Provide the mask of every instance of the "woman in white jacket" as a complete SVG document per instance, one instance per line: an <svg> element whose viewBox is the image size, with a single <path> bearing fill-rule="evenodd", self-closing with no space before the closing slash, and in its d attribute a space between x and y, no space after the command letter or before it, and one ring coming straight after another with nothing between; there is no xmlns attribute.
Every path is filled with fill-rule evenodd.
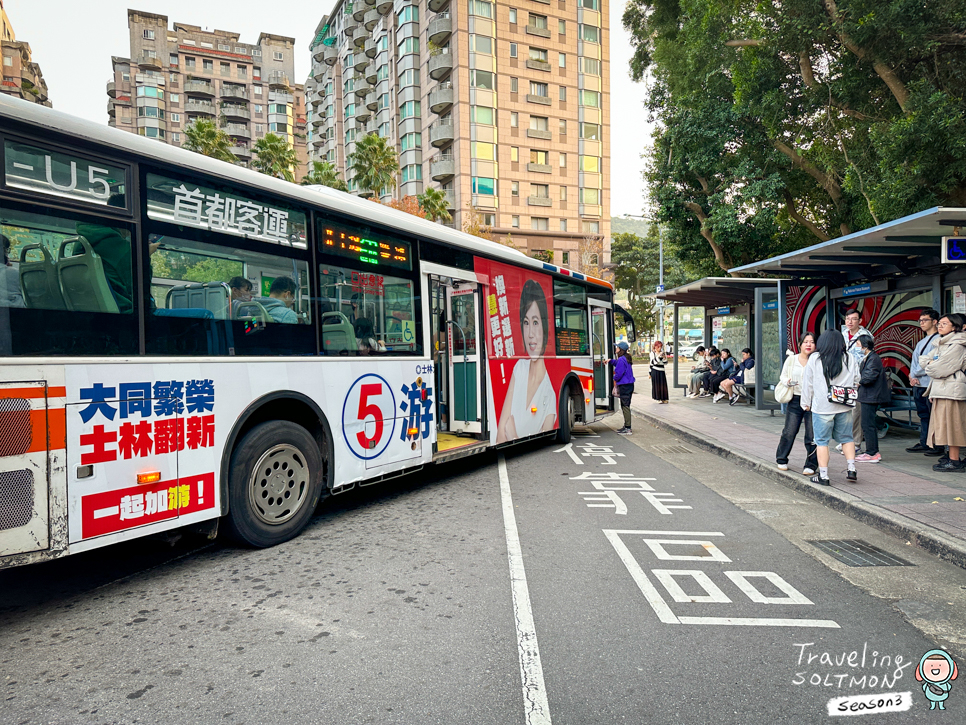
<svg viewBox="0 0 966 725"><path fill-rule="evenodd" d="M801 409L801 384L804 374L805 367L816 348L816 335L807 331L799 340L799 352L796 356L789 351L779 379L792 391L792 399L786 404L785 423L776 453L776 459L778 470L787 470L790 455L796 438L803 423L805 427L804 444L806 451L806 458L803 475L812 476L818 468L816 448L814 439L811 414Z"/></svg>
<svg viewBox="0 0 966 725"><path fill-rule="evenodd" d="M962 449L966 444L966 346L966 316L955 312L940 318L938 328L941 337L932 354L921 356L919 362L931 380L926 393L932 405L927 442L931 446L949 445L949 454L932 467L937 472L962 472L966 466L962 460Z"/></svg>
<svg viewBox="0 0 966 725"><path fill-rule="evenodd" d="M830 385L856 389L860 378L858 365L853 357L847 354L843 334L837 330L827 330L821 334L817 345L818 351L810 357L805 369L802 381L801 406L804 411L811 411L814 436L817 452L819 472L811 478L811 482L823 485L831 485L828 473L829 455L829 441L833 438L841 443L847 460L847 481L852 482L858 481L855 466L855 447L852 431L852 407L829 401Z"/></svg>

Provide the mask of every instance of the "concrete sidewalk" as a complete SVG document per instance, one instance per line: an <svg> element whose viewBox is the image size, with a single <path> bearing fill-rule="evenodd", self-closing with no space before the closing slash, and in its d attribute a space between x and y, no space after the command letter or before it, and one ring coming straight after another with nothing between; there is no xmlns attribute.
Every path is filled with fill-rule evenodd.
<svg viewBox="0 0 966 725"><path fill-rule="evenodd" d="M632 401L632 412L647 422L675 433L690 444L710 450L734 462L755 470L786 486L821 500L827 505L912 543L966 569L966 473L936 473L931 468L939 459L905 452L905 448L918 442L918 434L891 429L885 438L880 439L880 451L883 461L877 464L857 464L859 479L854 485L846 482L844 457L833 450L830 465L831 487L815 485L801 473L805 461L804 430L800 431L790 458L788 471L778 471L774 457L785 420L780 412L758 411L743 402L730 407L725 399L713 405L710 398L691 400L684 397L682 389L671 390L671 403L662 405L651 399L646 366L635 366L636 392Z"/></svg>

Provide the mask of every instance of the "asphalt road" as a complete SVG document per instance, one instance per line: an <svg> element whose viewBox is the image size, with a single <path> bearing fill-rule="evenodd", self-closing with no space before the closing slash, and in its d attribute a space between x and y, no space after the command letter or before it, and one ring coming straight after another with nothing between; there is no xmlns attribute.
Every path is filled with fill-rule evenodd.
<svg viewBox="0 0 966 725"><path fill-rule="evenodd" d="M825 721L831 698L890 694L909 710L869 715L876 722L961 722L966 709L966 680L954 681L946 713L931 712L913 673L921 655L941 641L954 649L963 642L963 573L703 452L683 451L667 433L641 427L628 439L599 424L565 450L550 442L505 450L505 464L491 454L329 499L300 538L270 550L252 551L187 539L177 543L137 542L34 567L0 572L0 723L527 723L808 723ZM806 542L813 538L865 538L916 565L849 571Z"/></svg>

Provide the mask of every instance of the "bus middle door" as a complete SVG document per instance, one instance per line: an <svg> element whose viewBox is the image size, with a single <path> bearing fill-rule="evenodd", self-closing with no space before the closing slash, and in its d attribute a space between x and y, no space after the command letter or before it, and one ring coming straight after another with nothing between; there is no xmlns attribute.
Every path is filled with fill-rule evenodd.
<svg viewBox="0 0 966 725"><path fill-rule="evenodd" d="M447 327L448 400L451 401L450 408L449 430L453 432L478 434L482 433L481 397L481 372L478 339L478 327L480 294L478 283L454 279L446 289Z"/></svg>

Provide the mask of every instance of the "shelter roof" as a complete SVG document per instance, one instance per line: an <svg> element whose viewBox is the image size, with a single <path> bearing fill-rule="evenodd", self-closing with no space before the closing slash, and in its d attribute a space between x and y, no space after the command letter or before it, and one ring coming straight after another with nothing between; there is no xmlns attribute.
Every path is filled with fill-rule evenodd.
<svg viewBox="0 0 966 725"><path fill-rule="evenodd" d="M756 277L709 277L657 294L657 298L682 305L712 307L719 307L754 303L755 288L776 285L779 280Z"/></svg>

